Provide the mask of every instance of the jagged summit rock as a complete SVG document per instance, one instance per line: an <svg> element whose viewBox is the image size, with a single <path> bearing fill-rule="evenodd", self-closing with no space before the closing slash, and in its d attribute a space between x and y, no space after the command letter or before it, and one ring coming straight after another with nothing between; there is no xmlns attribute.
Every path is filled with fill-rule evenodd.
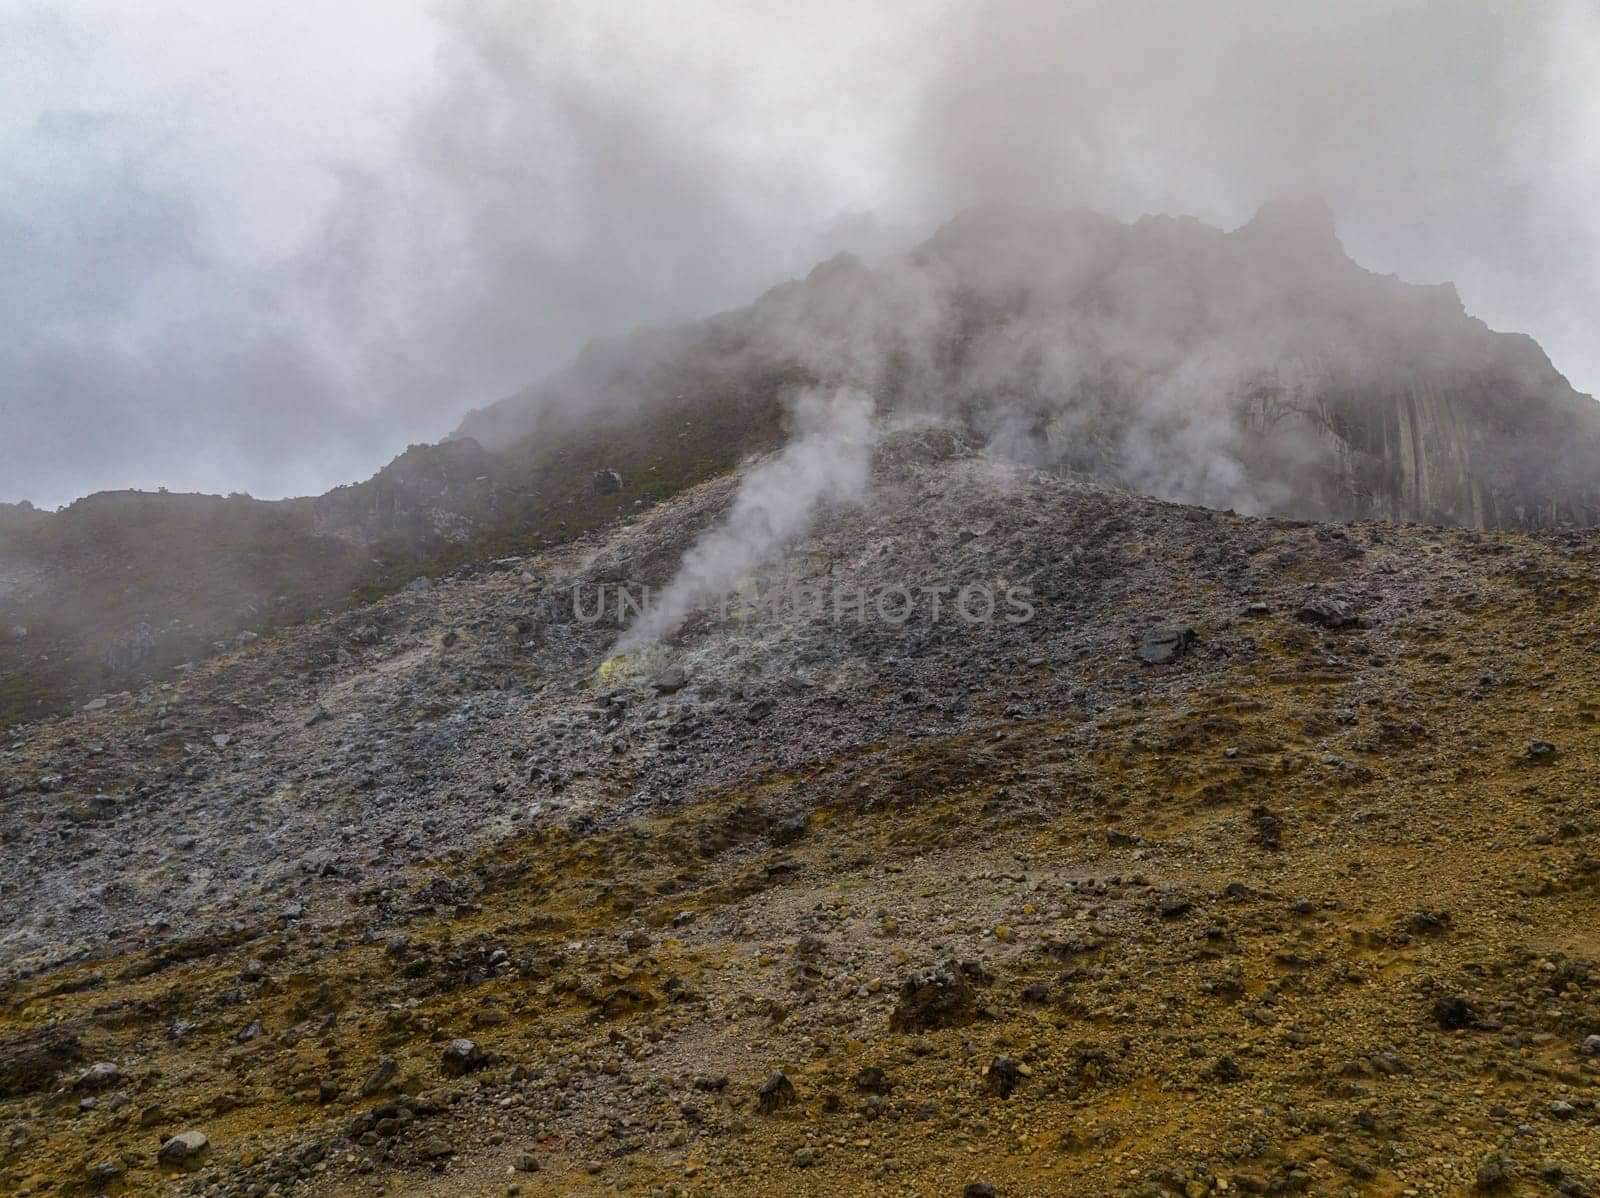
<svg viewBox="0 0 1600 1198"><path fill-rule="evenodd" d="M1262 205L1254 216L1241 230L1246 236L1272 240L1276 248L1299 247L1328 250L1343 254L1343 249L1337 235L1335 212L1322 197L1306 195L1282 197Z"/></svg>
<svg viewBox="0 0 1600 1198"><path fill-rule="evenodd" d="M1365 270L1344 253L1331 209L1320 198L1292 197L1270 202L1231 233L1189 218L1160 216L1124 223L1093 211L987 205L963 211L906 254L873 268L841 255L742 309L667 333L609 342L555 379L467 418L458 433L504 447L559 426L564 412L649 407L685 399L685 415L712 416L712 408L689 399L710 380L743 386L746 403L778 402L765 383L777 372L792 386L849 384L871 391L883 412L958 414L990 449L1038 465L1066 467L1159 496L1221 508L1316 519L1388 518L1487 527L1590 525L1600 520L1600 406L1573 390L1530 337L1494 332L1466 313L1452 285L1413 285Z"/></svg>

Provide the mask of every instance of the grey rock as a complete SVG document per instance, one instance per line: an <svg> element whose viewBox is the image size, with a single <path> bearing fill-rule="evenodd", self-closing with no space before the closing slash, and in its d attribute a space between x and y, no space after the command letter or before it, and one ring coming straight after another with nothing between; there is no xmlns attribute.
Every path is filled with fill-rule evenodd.
<svg viewBox="0 0 1600 1198"><path fill-rule="evenodd" d="M1509 1185L1511 1178L1511 1173L1504 1159L1495 1154L1487 1157L1481 1162L1476 1175L1476 1185L1479 1190L1490 1191L1501 1189Z"/></svg>
<svg viewBox="0 0 1600 1198"><path fill-rule="evenodd" d="M442 1058L442 1068L448 1076L460 1076L480 1068L488 1063L488 1055L480 1045L470 1039L458 1038L450 1042L445 1049Z"/></svg>
<svg viewBox="0 0 1600 1198"><path fill-rule="evenodd" d="M683 688L689 681L688 674L681 666L673 665L664 669L651 680L650 685L657 692L663 694L673 693Z"/></svg>
<svg viewBox="0 0 1600 1198"><path fill-rule="evenodd" d="M109 1088L121 1078L119 1067L111 1061L100 1061L92 1064L80 1074L75 1084L75 1089L94 1092Z"/></svg>
<svg viewBox="0 0 1600 1198"><path fill-rule="evenodd" d="M962 969L954 960L950 959L938 965L914 971L901 986L898 1003L890 1019L891 1030L916 1031L959 1025L970 1021L976 1015L976 996Z"/></svg>
<svg viewBox="0 0 1600 1198"><path fill-rule="evenodd" d="M1456 1030L1468 1027L1475 1023L1479 1017L1476 1009L1470 1001L1461 996L1442 996L1434 1002L1432 1011L1433 1019L1445 1030Z"/></svg>
<svg viewBox="0 0 1600 1198"><path fill-rule="evenodd" d="M398 1063L392 1058L383 1058L364 1081L361 1091L362 1097L371 1097L381 1092L399 1072Z"/></svg>
<svg viewBox="0 0 1600 1198"><path fill-rule="evenodd" d="M1022 1069L1017 1062L1005 1055L999 1055L994 1058L984 1073L984 1088L986 1093L999 1097L1008 1097L1020 1083L1024 1075Z"/></svg>
<svg viewBox="0 0 1600 1198"><path fill-rule="evenodd" d="M93 1165L87 1170L88 1180L92 1186L98 1189L103 1189L114 1184L124 1175L125 1169L119 1162L107 1160Z"/></svg>
<svg viewBox="0 0 1600 1198"><path fill-rule="evenodd" d="M1186 652L1197 639L1195 631L1188 627L1157 627L1145 633L1136 651L1138 659L1147 664L1167 664Z"/></svg>
<svg viewBox="0 0 1600 1198"><path fill-rule="evenodd" d="M1215 1061L1207 1074L1214 1080L1224 1082L1232 1082L1241 1080L1244 1076L1244 1071L1231 1057L1223 1056Z"/></svg>
<svg viewBox="0 0 1600 1198"><path fill-rule="evenodd" d="M416 1151L418 1158L425 1161L438 1160L454 1155L456 1150L453 1144L441 1136L435 1134L423 1137L418 1143Z"/></svg>
<svg viewBox="0 0 1600 1198"><path fill-rule="evenodd" d="M1309 598L1298 607L1294 614L1297 620L1336 630L1359 626L1359 618L1349 603L1332 596L1320 595Z"/></svg>
<svg viewBox="0 0 1600 1198"><path fill-rule="evenodd" d="M158 1152L158 1160L163 1164L187 1168L196 1168L209 1149L210 1144L205 1134L196 1130L190 1130L178 1134L165 1141Z"/></svg>

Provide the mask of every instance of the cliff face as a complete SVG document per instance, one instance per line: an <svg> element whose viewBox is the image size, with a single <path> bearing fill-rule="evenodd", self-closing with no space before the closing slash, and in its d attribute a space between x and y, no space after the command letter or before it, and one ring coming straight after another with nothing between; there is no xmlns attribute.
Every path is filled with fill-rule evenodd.
<svg viewBox="0 0 1600 1198"><path fill-rule="evenodd" d="M1307 448L1302 490L1285 509L1287 513L1321 518L1409 520L1484 528L1528 528L1600 524L1600 450L1593 402L1568 390L1530 340L1502 338L1509 365L1545 366L1545 373L1465 375L1451 370L1397 377L1384 384L1349 385L1326 373L1274 378L1244 395L1238 409L1241 426L1268 448L1286 429ZM1268 453L1257 469L1281 467Z"/></svg>

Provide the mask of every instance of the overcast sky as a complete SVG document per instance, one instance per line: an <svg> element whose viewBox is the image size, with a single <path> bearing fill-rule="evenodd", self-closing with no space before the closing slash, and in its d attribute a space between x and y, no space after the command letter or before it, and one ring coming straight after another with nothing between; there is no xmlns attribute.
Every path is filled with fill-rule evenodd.
<svg viewBox="0 0 1600 1198"><path fill-rule="evenodd" d="M1127 219L1149 211L1188 213L1231 228L1277 193L1316 191L1334 205L1345 245L1362 264L1420 282L1455 281L1469 309L1496 327L1532 332L1580 389L1600 392L1600 5L1586 0L1342 0L859 2L516 0L188 0L0 0L0 498L52 505L114 486L305 494L368 475L409 442L443 436L465 412L565 364L587 338L732 307L842 247L875 257L925 235L963 205L989 198L1096 207Z"/></svg>

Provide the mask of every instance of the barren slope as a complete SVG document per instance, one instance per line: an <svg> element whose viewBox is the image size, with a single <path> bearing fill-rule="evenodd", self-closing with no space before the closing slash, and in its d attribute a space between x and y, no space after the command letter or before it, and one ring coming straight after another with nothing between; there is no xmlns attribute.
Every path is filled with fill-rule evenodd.
<svg viewBox="0 0 1600 1198"><path fill-rule="evenodd" d="M1594 533L1480 533L1374 522L1335 527L1261 520L1178 506L986 460L946 433L923 433L880 449L870 506L829 516L788 560L807 579L844 587L913 581L1026 583L1037 611L1026 625L705 617L650 655L604 666L616 631L572 618L573 580L663 582L692 536L725 509L734 481L721 479L550 554L471 571L257 643L125 704L24 730L0 753L0 897L9 913L0 958L0 1189L18 1193L420 1194L955 1193L981 1180L1005 1195L1250 1192L1362 1193L1583 1192L1600 1180L1600 970ZM157 1166L162 1136L200 1130L211 1146L192 1173ZM1194 641L1162 665L1135 652L1154 628L1193 629ZM757 1090L782 1068L794 1098L761 1111Z"/></svg>

